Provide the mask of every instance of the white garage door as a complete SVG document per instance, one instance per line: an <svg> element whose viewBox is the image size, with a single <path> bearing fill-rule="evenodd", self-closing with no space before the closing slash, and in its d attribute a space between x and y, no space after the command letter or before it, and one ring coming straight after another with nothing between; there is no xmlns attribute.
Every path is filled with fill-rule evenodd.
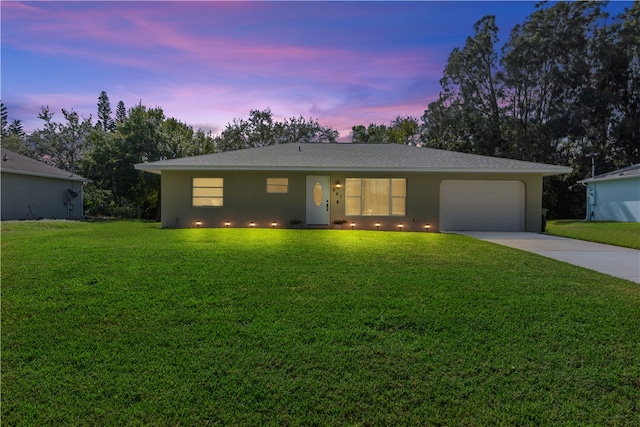
<svg viewBox="0 0 640 427"><path fill-rule="evenodd" d="M445 231L524 231L524 226L525 189L523 183L519 181L494 181L446 180L441 183L440 190L440 230Z"/></svg>

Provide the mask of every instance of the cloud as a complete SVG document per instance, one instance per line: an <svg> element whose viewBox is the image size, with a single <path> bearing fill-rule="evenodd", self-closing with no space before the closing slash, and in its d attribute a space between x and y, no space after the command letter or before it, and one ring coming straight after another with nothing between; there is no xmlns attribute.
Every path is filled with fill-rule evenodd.
<svg viewBox="0 0 640 427"><path fill-rule="evenodd" d="M141 101L145 106L161 106L166 114L194 126L219 131L235 117L248 117L250 109L271 108L277 119L299 115L316 118L324 125L338 129L344 138L354 124L389 123L397 115L420 116L437 91L437 83L442 73L442 59L447 57L440 48L414 42L417 28L410 28L411 42L404 42L398 26L386 27L378 8L401 7L390 5L367 7L345 3L335 5L291 3L167 2L82 2L2 3L3 44L36 58L45 70L76 63L82 68L73 87L62 87L62 81L49 81L49 87L42 85L19 102L21 112L45 105L76 109L81 115L95 114L99 90L108 91L113 109L120 98L129 107ZM46 72L29 70L34 79L46 79ZM376 20L378 27L368 27L368 20ZM403 3L404 10L415 6Z"/></svg>

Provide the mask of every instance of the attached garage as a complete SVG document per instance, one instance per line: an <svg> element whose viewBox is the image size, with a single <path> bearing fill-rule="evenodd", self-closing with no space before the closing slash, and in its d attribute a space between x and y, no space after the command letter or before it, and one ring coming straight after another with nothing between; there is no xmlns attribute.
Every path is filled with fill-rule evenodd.
<svg viewBox="0 0 640 427"><path fill-rule="evenodd" d="M441 182L440 191L440 230L445 231L525 231L525 187L522 181L461 180L446 180Z"/></svg>

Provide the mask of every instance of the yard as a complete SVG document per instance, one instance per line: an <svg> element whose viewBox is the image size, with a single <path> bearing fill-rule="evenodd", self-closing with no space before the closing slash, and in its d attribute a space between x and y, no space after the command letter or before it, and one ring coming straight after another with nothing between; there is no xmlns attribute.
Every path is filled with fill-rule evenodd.
<svg viewBox="0 0 640 427"><path fill-rule="evenodd" d="M640 425L640 285L519 251L451 234L334 230L222 229L159 229L157 224L134 222L43 222L2 223L2 421L4 425L523 425L566 424L605 425Z"/></svg>
<svg viewBox="0 0 640 427"><path fill-rule="evenodd" d="M640 249L640 223L634 222L608 222L575 220L557 220L548 222L546 232L553 235L614 245L636 249Z"/></svg>

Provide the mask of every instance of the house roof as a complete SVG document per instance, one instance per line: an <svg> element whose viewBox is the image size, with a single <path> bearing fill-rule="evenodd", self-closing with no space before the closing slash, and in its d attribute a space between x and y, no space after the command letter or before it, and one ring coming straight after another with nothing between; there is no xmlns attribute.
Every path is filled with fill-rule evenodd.
<svg viewBox="0 0 640 427"><path fill-rule="evenodd" d="M640 177L640 163L635 165L634 165L596 176L591 178L585 179L577 182L587 184L595 182L604 181L618 180L623 179L636 178Z"/></svg>
<svg viewBox="0 0 640 427"><path fill-rule="evenodd" d="M136 164L137 169L153 173L160 174L164 171L181 170L265 170L316 171L348 171L425 172L541 173L546 176L572 172L571 168L546 164L536 163L427 148L394 144L363 144L289 143L283 144L153 162Z"/></svg>
<svg viewBox="0 0 640 427"><path fill-rule="evenodd" d="M34 176L65 180L70 181L89 182L90 180L86 178L63 170L6 149L1 150L0 170L4 173L10 173Z"/></svg>

